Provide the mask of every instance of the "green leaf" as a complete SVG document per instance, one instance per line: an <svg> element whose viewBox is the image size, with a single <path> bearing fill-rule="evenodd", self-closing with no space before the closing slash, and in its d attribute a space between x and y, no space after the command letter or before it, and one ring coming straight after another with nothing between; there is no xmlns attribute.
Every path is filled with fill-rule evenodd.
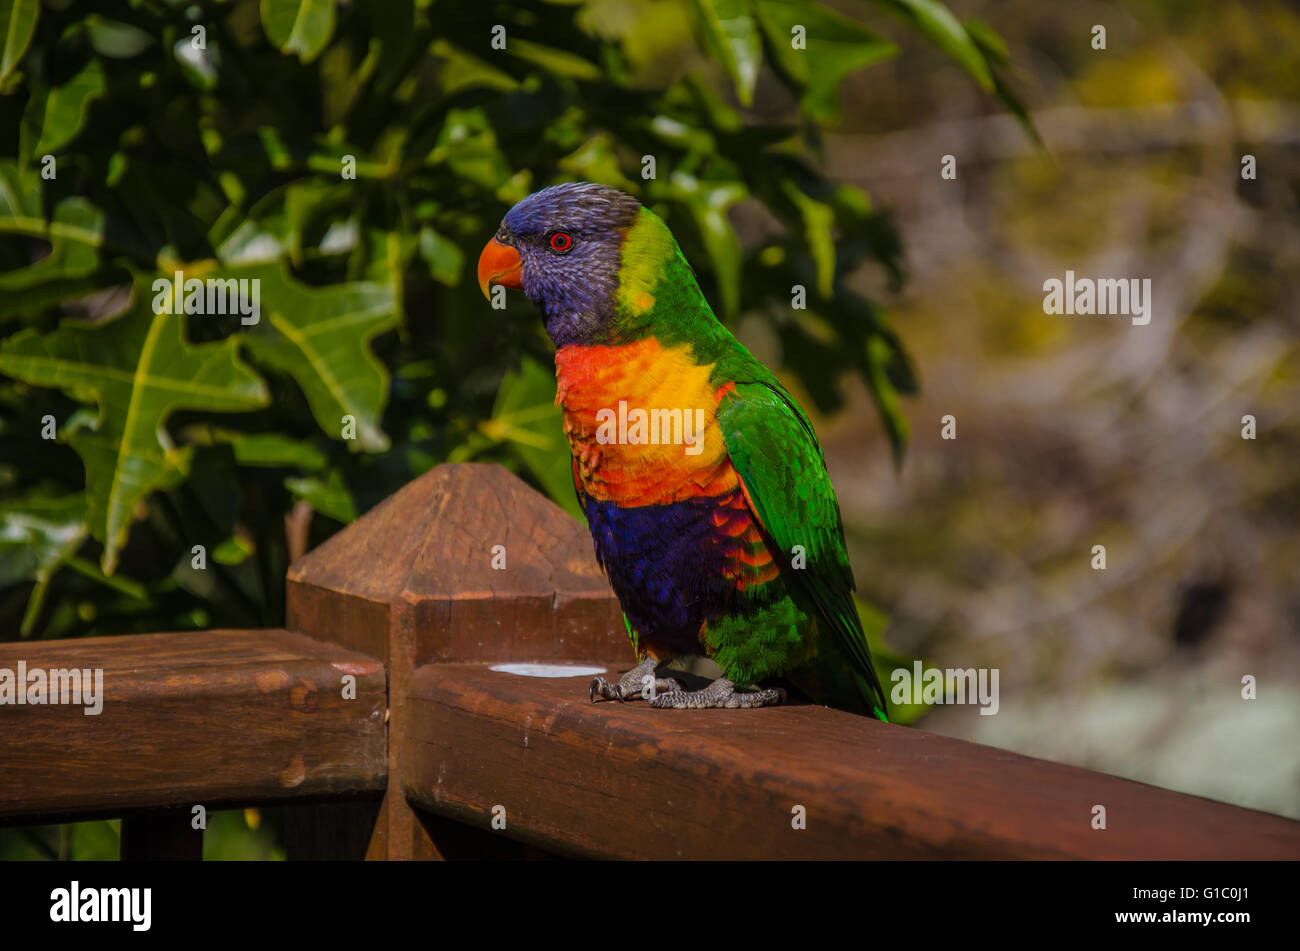
<svg viewBox="0 0 1300 951"><path fill-rule="evenodd" d="M262 222L251 218L243 218L230 234L223 238L214 234L217 259L223 264L231 267L277 260L288 250L279 234L273 230L261 227Z"/></svg>
<svg viewBox="0 0 1300 951"><path fill-rule="evenodd" d="M445 163L455 176L476 184L510 203L521 200L528 192L520 192L520 185L498 143L497 136L482 108L448 110L434 147L426 160L432 165Z"/></svg>
<svg viewBox="0 0 1300 951"><path fill-rule="evenodd" d="M697 128L669 115L658 114L651 121L651 129L660 138L666 142L684 149L710 155L718 150L715 137L704 129Z"/></svg>
<svg viewBox="0 0 1300 951"><path fill-rule="evenodd" d="M992 27L982 21L973 18L964 21L964 26L967 33L980 49L987 61L994 66L1008 66L1010 62L1009 52L1005 42Z"/></svg>
<svg viewBox="0 0 1300 951"><path fill-rule="evenodd" d="M351 156L355 163L355 170L358 178L376 178L391 177L395 170L385 163L368 159L362 150L344 143L320 140L296 141L285 138L277 129L267 126L259 126L255 135L234 140L225 148L219 151L219 157L258 155L278 171L298 171L307 170L324 173L337 184L345 156ZM309 187L320 188L328 183L315 182Z"/></svg>
<svg viewBox="0 0 1300 951"><path fill-rule="evenodd" d="M114 861L120 856L121 846L121 837L110 820L99 820L74 823L68 827L70 840L67 858L73 861Z"/></svg>
<svg viewBox="0 0 1300 951"><path fill-rule="evenodd" d="M17 334L0 346L0 371L34 385L59 388L78 401L97 403L99 418L70 432L67 438L86 466L87 522L94 536L104 543L102 564L105 574L112 574L138 506L152 490L172 484L186 472L190 451L173 447L165 427L168 416L178 408L230 413L255 409L268 403L268 392L260 379L238 357L234 337L219 343L189 344L184 333L185 317L154 314L141 277L137 278L135 302L124 314L104 324L87 326L68 320L46 336L31 330Z"/></svg>
<svg viewBox="0 0 1300 951"><path fill-rule="evenodd" d="M444 93L449 96L465 88L482 87L505 92L512 92L519 88L519 82L508 74L461 50L445 39L437 39L432 44L429 51L443 63L439 76L439 81Z"/></svg>
<svg viewBox="0 0 1300 951"><path fill-rule="evenodd" d="M291 375L303 391L321 430L335 440L346 440L351 450L375 452L387 450L390 441L380 428L380 416L388 395L388 372L367 344L374 336L397 325L399 317L391 285L357 282L317 288L293 282L280 262L227 269L212 277L260 280L260 321L242 338L255 357ZM344 416L353 418L356 438L346 436Z"/></svg>
<svg viewBox="0 0 1300 951"><path fill-rule="evenodd" d="M216 89L219 81L221 61L220 48L215 39L208 41L202 49L196 48L191 37L186 36L176 40L172 47L173 57L182 73L194 88L204 92L210 92Z"/></svg>
<svg viewBox="0 0 1300 951"><path fill-rule="evenodd" d="M375 57L378 61L377 81L384 88L404 76L410 65L410 58L421 35L417 27L415 0L368 0L363 4L359 4L353 9L365 23L373 40L367 58ZM350 75L340 84L359 85Z"/></svg>
<svg viewBox="0 0 1300 951"><path fill-rule="evenodd" d="M138 55L155 42L154 37L147 32L134 25L106 18L93 13L86 19L87 33L92 46L100 55L118 59L127 59Z"/></svg>
<svg viewBox="0 0 1300 951"><path fill-rule="evenodd" d="M741 104L748 107L752 102L754 89L762 57L762 48L760 32L753 18L748 12L749 4L744 0L696 0L695 4L702 24L707 44L719 57L731 77Z"/></svg>
<svg viewBox="0 0 1300 951"><path fill-rule="evenodd" d="M316 477L290 477L285 479L285 485L295 498L307 501L316 511L344 524L352 523L357 517L356 507L351 493L338 471L332 469L326 481Z"/></svg>
<svg viewBox="0 0 1300 951"><path fill-rule="evenodd" d="M994 78L983 53L972 37L946 6L937 0L875 0L878 4L893 12L941 49L966 70L986 92L994 91Z"/></svg>
<svg viewBox="0 0 1300 951"><path fill-rule="evenodd" d="M335 27L335 13L334 0L261 0L260 9L261 21L268 40L283 53L296 55L304 65L316 58L328 45Z"/></svg>
<svg viewBox="0 0 1300 951"><path fill-rule="evenodd" d="M534 64L550 74L577 80L594 81L602 79L603 75L599 68L585 59L569 52L518 38L510 38L507 43L506 52L513 56Z"/></svg>
<svg viewBox="0 0 1300 951"><path fill-rule="evenodd" d="M20 627L20 634L25 638L33 631L52 577L59 568L74 556L87 536L85 497L79 493L53 498L38 493L0 505L0 589L29 580L35 582Z"/></svg>
<svg viewBox="0 0 1300 951"><path fill-rule="evenodd" d="M591 137L574 151L560 160L558 164L561 170L579 180L607 184L635 194L639 189L638 184L623 175L612 137L603 133Z"/></svg>
<svg viewBox="0 0 1300 951"><path fill-rule="evenodd" d="M465 259L464 253L458 244L435 231L432 227L426 226L420 231L419 246L420 256L428 265L431 276L440 283L450 287L459 286Z"/></svg>
<svg viewBox="0 0 1300 951"><path fill-rule="evenodd" d="M1010 88L1002 76L999 67L1009 66L1010 60L1006 44L991 27L978 20L971 19L964 22L967 33L980 49L991 68L996 96L1013 115L1035 144L1041 149L1046 149L1042 139L1033 123L1026 106Z"/></svg>
<svg viewBox="0 0 1300 951"><path fill-rule="evenodd" d="M59 203L51 220L47 222L41 215L39 177L34 170L20 171L13 163L0 161L0 231L42 238L51 244L51 253L29 265L0 273L0 320L11 316L32 314L47 306L83 296L112 281L91 278L100 269L99 253L105 229L104 219L100 212L82 198L67 198Z"/></svg>
<svg viewBox="0 0 1300 951"><path fill-rule="evenodd" d="M562 414L554 402L556 385L554 372L525 355L518 371L508 372L502 380L491 418L480 425L480 430L495 441L508 443L514 454L540 483L552 500L580 520L586 520L578 505L572 479L571 456L568 442L564 436Z"/></svg>
<svg viewBox="0 0 1300 951"><path fill-rule="evenodd" d="M801 103L806 112L815 119L828 122L837 120L840 114L838 91L842 80L854 71L895 55L897 47L862 25L819 3L807 3L802 0L755 0L759 21L778 69L803 92ZM794 46L794 30L803 27L806 46L801 49Z"/></svg>
<svg viewBox="0 0 1300 951"><path fill-rule="evenodd" d="M212 556L214 561L222 565L235 566L243 563L250 556L255 553L255 548L250 539L240 534L234 534L219 543L213 550Z"/></svg>
<svg viewBox="0 0 1300 951"><path fill-rule="evenodd" d="M903 454L910 435L910 425L900 406L899 397L890 373L896 359L895 350L887 339L880 335L872 335L866 345L866 356L869 389L883 421L890 443L895 465L901 465Z"/></svg>
<svg viewBox="0 0 1300 951"><path fill-rule="evenodd" d="M37 87L27 105L22 118L24 140L28 157L34 159L53 153L73 140L84 126L90 103L104 95L106 84L102 63L92 58L79 72L64 84L52 88L42 84Z"/></svg>
<svg viewBox="0 0 1300 951"><path fill-rule="evenodd" d="M245 433L224 429L212 429L192 428L184 434L193 441L201 443L222 443L231 445L236 464L243 466L272 467L291 467L310 470L323 468L327 461L326 455L309 442L276 433Z"/></svg>
<svg viewBox="0 0 1300 951"><path fill-rule="evenodd" d="M0 0L0 88L14 71L21 60L35 31L40 5L39 0Z"/></svg>
<svg viewBox="0 0 1300 951"><path fill-rule="evenodd" d="M727 208L747 197L747 191L741 182L701 180L679 170L670 175L670 187L675 198L683 202L690 211L715 270L715 275L721 297L721 310L726 317L734 316L739 307L742 255L739 240L727 216Z"/></svg>
<svg viewBox="0 0 1300 951"><path fill-rule="evenodd" d="M75 551L85 537L85 499L80 493L53 498L38 494L0 504L0 587L6 587L24 580L46 580L57 565Z"/></svg>
<svg viewBox="0 0 1300 951"><path fill-rule="evenodd" d="M834 211L830 206L810 197L791 181L787 179L782 182L782 189L799 211L804 225L804 237L816 268L819 295L824 298L831 297L836 258L834 243L831 230L835 219Z"/></svg>

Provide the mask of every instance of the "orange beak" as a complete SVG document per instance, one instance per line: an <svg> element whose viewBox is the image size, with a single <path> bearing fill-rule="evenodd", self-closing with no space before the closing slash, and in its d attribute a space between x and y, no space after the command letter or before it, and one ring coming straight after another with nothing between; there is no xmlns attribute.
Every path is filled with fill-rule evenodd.
<svg viewBox="0 0 1300 951"><path fill-rule="evenodd" d="M489 284L497 284L514 289L522 289L522 260L514 247L502 243L494 236L484 248L479 258L477 271L479 284L484 296L490 300Z"/></svg>

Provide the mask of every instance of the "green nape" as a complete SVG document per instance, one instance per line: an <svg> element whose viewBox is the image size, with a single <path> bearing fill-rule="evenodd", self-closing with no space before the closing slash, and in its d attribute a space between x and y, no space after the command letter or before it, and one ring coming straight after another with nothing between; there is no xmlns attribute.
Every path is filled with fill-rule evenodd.
<svg viewBox="0 0 1300 951"><path fill-rule="evenodd" d="M643 207L622 244L618 287L615 295L616 317L607 344L624 344L652 336L665 348L689 346L695 364L714 366L709 380L716 385L731 381L750 380L779 385L774 375L748 352L716 317L698 283L693 270L664 220L648 208Z"/></svg>

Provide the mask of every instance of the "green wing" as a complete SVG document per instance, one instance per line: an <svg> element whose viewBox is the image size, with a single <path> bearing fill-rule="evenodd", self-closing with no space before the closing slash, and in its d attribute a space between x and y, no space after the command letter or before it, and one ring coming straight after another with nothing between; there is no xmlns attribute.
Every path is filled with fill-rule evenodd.
<svg viewBox="0 0 1300 951"><path fill-rule="evenodd" d="M718 406L718 419L733 466L743 482L752 509L777 554L784 562L782 575L792 587L797 586L812 601L856 675L869 686L879 707L876 714L884 719L885 695L875 670L853 598L855 584L845 544L841 514L817 438L807 417L775 381L737 382ZM794 546L803 546L807 565L800 570L790 566Z"/></svg>

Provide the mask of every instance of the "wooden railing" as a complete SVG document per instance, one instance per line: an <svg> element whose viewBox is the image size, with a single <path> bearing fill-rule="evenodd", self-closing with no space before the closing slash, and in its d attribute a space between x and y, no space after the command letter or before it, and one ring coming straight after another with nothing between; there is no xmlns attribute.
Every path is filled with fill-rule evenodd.
<svg viewBox="0 0 1300 951"><path fill-rule="evenodd" d="M293 565L289 572L287 630L199 632L0 644L0 668L103 668L105 701L97 717L74 705L0 706L0 823L28 823L122 816L124 857L198 857L202 840L189 821L193 809L293 803L286 832L290 856L393 859L560 855L639 858L1300 858L1300 822L805 704L746 711L665 711L637 703L589 703L586 677L539 678L490 669L506 661L627 669L632 659L618 608L594 560L587 531L499 466L461 465L436 467ZM1096 805L1105 806L1106 829L1092 828Z"/></svg>

